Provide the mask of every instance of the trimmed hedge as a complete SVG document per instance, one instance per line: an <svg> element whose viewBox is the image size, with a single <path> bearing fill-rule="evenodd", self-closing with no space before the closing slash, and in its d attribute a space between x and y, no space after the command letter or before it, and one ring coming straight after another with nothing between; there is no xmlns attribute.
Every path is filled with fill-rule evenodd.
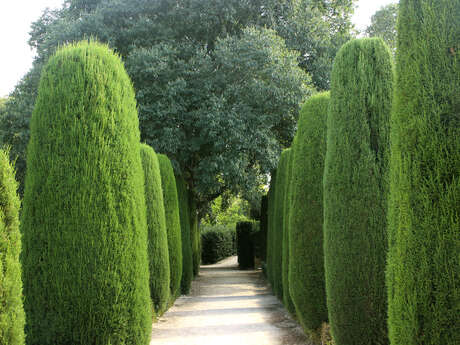
<svg viewBox="0 0 460 345"><path fill-rule="evenodd" d="M201 259L203 264L213 264L229 256L236 254L236 233L235 228L222 225L216 225L212 226L201 226L201 238L202 248Z"/></svg>
<svg viewBox="0 0 460 345"><path fill-rule="evenodd" d="M273 268L274 264L273 262L274 252L273 247L274 243L273 239L275 231L275 219L274 215L275 207L275 200L276 174L276 170L274 170L271 175L270 185L269 190L267 196L268 205L268 209L267 240L267 251L266 274L274 292Z"/></svg>
<svg viewBox="0 0 460 345"><path fill-rule="evenodd" d="M193 263L190 230L190 216L188 200L188 191L186 183L184 179L176 175L176 182L179 206L182 246L182 267L181 290L181 294L188 294L190 290L192 279L193 281Z"/></svg>
<svg viewBox="0 0 460 345"><path fill-rule="evenodd" d="M327 306L332 335L337 345L347 345L388 344L386 321L387 299L385 285L385 266L387 245L386 230L386 214L388 186L389 118L391 109L393 70L390 51L381 38L351 40L340 49L335 59L331 76L331 97L327 125L327 149L324 174L324 247Z"/></svg>
<svg viewBox="0 0 460 345"><path fill-rule="evenodd" d="M150 272L150 293L156 314L161 315L167 309L170 298L170 268L164 204L160 170L157 156L153 148L145 144L141 144L141 156L144 173L144 180L145 196L147 215L148 239L149 270Z"/></svg>
<svg viewBox="0 0 460 345"><path fill-rule="evenodd" d="M238 222L236 225L236 242L238 259L239 269L253 269L255 266L255 258L253 230L253 223L245 221L243 222Z"/></svg>
<svg viewBox="0 0 460 345"><path fill-rule="evenodd" d="M198 276L199 272L201 256L201 240L200 231L198 225L198 218L196 205L196 201L194 197L193 193L189 192L189 200L190 222L190 231L192 252L193 266L193 272L194 276Z"/></svg>
<svg viewBox="0 0 460 345"><path fill-rule="evenodd" d="M24 329L25 317L23 306L22 297L21 265L19 259L21 248L21 235L19 229L19 214L20 202L17 192L17 183L14 176L14 168L10 165L8 153L0 149L0 293L0 344L17 345L23 345L25 341Z"/></svg>
<svg viewBox="0 0 460 345"><path fill-rule="evenodd" d="M148 243L144 191L144 179L140 153L140 135L134 90L120 58L105 46L95 43L81 42L60 49L49 60L42 72L35 108L31 119L24 201L22 217L23 250L22 255L25 303L27 344L31 345L64 344L149 344L152 316L151 309L147 248Z"/></svg>
<svg viewBox="0 0 460 345"><path fill-rule="evenodd" d="M437 344L452 345L460 343L460 262L459 258L460 204L460 55L459 47L460 27L460 0L401 0L399 6L398 36L396 57L397 73L394 111L392 115L391 141L392 145L389 208L389 250L387 271L389 336L392 345L433 345Z"/></svg>
<svg viewBox="0 0 460 345"><path fill-rule="evenodd" d="M261 199L260 218L260 242L259 240L260 251L259 255L262 262L266 262L267 258L267 246L268 224L268 195L263 195Z"/></svg>
<svg viewBox="0 0 460 345"><path fill-rule="evenodd" d="M287 156L286 177L284 189L284 207L283 224L282 253L282 275L283 297L283 303L286 308L291 314L295 314L295 309L290 292L289 283L289 271L290 267L289 258L290 246L289 239L291 200L292 200L291 193L291 185L293 154L292 148L287 150Z"/></svg>
<svg viewBox="0 0 460 345"><path fill-rule="evenodd" d="M176 182L171 162L167 156L163 154L157 154L158 158L162 183L165 212L170 267L170 288L172 301L174 301L181 291L182 267L182 240L180 219L178 198Z"/></svg>
<svg viewBox="0 0 460 345"><path fill-rule="evenodd" d="M326 293L325 289L323 243L323 183L324 161L326 153L326 121L330 96L328 92L318 94L310 98L301 108L296 139L292 149L293 160L291 194L292 202L290 217L290 237L289 288L299 321L304 329L309 331L320 329L322 322L327 322Z"/></svg>

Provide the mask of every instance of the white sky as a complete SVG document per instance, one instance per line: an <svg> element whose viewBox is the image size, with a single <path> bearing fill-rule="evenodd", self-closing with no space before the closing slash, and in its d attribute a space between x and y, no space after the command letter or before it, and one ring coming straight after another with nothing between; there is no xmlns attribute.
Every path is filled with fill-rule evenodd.
<svg viewBox="0 0 460 345"><path fill-rule="evenodd" d="M60 8L64 0L17 0L13 1L1 0L0 7L0 97L8 95L20 79L31 67L34 53L27 43L29 36L30 27L31 23L39 18L45 8ZM382 6L397 2L397 0L358 0L353 19L354 24L358 30L363 30L369 25L371 16Z"/></svg>

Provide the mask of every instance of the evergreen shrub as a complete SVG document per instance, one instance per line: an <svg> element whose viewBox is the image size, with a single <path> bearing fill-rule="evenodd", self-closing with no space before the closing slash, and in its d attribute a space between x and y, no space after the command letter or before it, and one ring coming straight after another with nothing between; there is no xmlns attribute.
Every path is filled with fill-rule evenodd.
<svg viewBox="0 0 460 345"><path fill-rule="evenodd" d="M194 194L189 192L189 201L190 223L190 231L192 252L193 266L193 272L194 276L198 276L201 262L201 240L200 231L198 225L198 218L196 205L196 201L194 197Z"/></svg>
<svg viewBox="0 0 460 345"><path fill-rule="evenodd" d="M255 265L255 260L253 229L253 222L243 221L245 222L238 222L236 225L236 240L239 269L253 269Z"/></svg>
<svg viewBox="0 0 460 345"><path fill-rule="evenodd" d="M170 298L170 270L168 245L163 194L160 171L157 155L151 147L145 144L141 144L141 155L144 172L144 180L145 196L147 216L149 269L150 275L150 293L155 312L160 315L167 309Z"/></svg>
<svg viewBox="0 0 460 345"><path fill-rule="evenodd" d="M21 227L23 238L22 262L23 266L27 343L31 345L80 344L149 344L152 316L151 309L147 247L148 242L144 190L144 178L140 153L140 135L134 90L120 58L105 46L92 42L81 42L60 48L48 61L42 72L37 98L30 125L30 138L27 157L27 170Z"/></svg>
<svg viewBox="0 0 460 345"><path fill-rule="evenodd" d="M327 306L332 335L337 345L348 345L387 344L385 270L387 245L386 226L386 216L388 185L389 125L393 88L393 71L391 53L381 38L367 38L350 41L340 49L335 59L331 76L331 96L327 124L327 148L324 175L324 247Z"/></svg>
<svg viewBox="0 0 460 345"><path fill-rule="evenodd" d="M165 213L169 255L170 269L170 288L172 301L179 296L181 291L182 267L182 240L178 198L176 182L171 162L167 156L163 154L157 154L158 158L162 184Z"/></svg>
<svg viewBox="0 0 460 345"><path fill-rule="evenodd" d="M203 264L212 264L232 255L236 254L236 248L235 244L236 240L236 232L234 227L221 225L203 225L200 230L201 236L202 249L201 260Z"/></svg>
<svg viewBox="0 0 460 345"><path fill-rule="evenodd" d="M262 196L261 200L260 225L260 239L259 243L260 249L259 258L260 256L261 261L266 262L267 256L267 246L268 224L268 194Z"/></svg>
<svg viewBox="0 0 460 345"><path fill-rule="evenodd" d="M460 120L460 0L400 0L399 13L396 65L395 105L392 114L390 188L388 225L389 249L387 272L389 337L392 345L449 345L460 344Z"/></svg>
<svg viewBox="0 0 460 345"><path fill-rule="evenodd" d="M0 149L0 344L17 345L23 345L25 341L24 329L25 319L22 297L22 288L20 256L21 248L21 235L19 229L19 215L20 201L17 192L18 187L14 175L14 169L9 162L9 157L8 152Z"/></svg>
<svg viewBox="0 0 460 345"><path fill-rule="evenodd" d="M320 93L310 98L301 108L296 139L292 147L293 153L291 195L292 203L290 217L289 239L290 243L289 280L289 287L299 321L305 330L310 331L319 329L322 323L327 321L327 314L324 269L323 242L323 181L324 161L326 153L326 125L328 106L330 98L329 93Z"/></svg>
<svg viewBox="0 0 460 345"><path fill-rule="evenodd" d="M274 223L275 219L274 215L275 211L275 200L276 174L276 170L274 170L271 175L269 190L267 196L268 207L267 211L268 215L267 220L267 251L266 272L267 278L271 285L274 293L274 289L273 270L274 264L273 260L274 254L274 241L275 225Z"/></svg>

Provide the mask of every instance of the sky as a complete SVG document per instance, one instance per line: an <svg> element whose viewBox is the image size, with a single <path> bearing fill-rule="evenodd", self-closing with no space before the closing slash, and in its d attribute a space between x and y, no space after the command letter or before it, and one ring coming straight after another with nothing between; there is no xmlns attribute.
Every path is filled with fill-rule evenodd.
<svg viewBox="0 0 460 345"><path fill-rule="evenodd" d="M31 23L37 20L40 16L45 8L60 8L64 0L22 0L8 1L2 0L0 3L0 46L2 50L0 53L0 97L7 96L14 88L14 87L31 67L35 52L29 47L28 42ZM358 30L363 30L370 24L371 16L381 7L388 4L397 2L397 0L357 0L353 18L353 22Z"/></svg>

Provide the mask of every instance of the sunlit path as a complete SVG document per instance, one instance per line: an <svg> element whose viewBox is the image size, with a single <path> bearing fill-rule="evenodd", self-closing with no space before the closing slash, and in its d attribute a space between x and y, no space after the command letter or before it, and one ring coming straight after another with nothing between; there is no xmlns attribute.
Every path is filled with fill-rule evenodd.
<svg viewBox="0 0 460 345"><path fill-rule="evenodd" d="M151 345L243 345L247 344L260 345L294 345L309 344L297 323L289 317L279 301L271 293L260 271L241 271L237 269L236 257L232 257L222 261L218 264L201 267L200 276L193 282L191 295L180 297L175 304L153 327Z"/></svg>

